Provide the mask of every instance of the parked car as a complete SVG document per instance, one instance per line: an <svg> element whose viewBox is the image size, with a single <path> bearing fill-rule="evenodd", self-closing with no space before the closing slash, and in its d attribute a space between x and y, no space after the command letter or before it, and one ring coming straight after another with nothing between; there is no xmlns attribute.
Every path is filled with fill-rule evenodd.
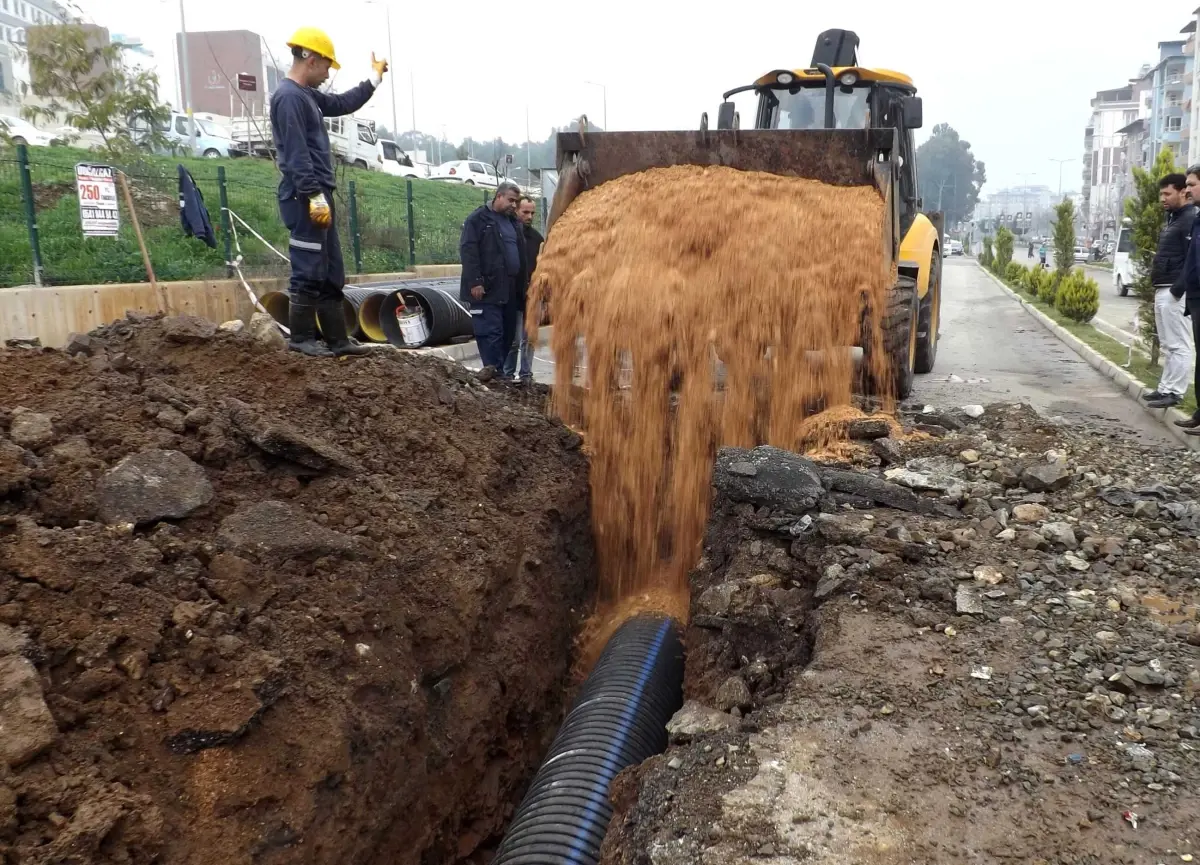
<svg viewBox="0 0 1200 865"><path fill-rule="evenodd" d="M438 166L432 174L431 179L497 189L500 179L493 166L484 162L476 160L458 160L444 163Z"/></svg>
<svg viewBox="0 0 1200 865"><path fill-rule="evenodd" d="M50 133L41 131L30 123L18 117L7 115L0 115L0 130L14 144L25 144L31 146L50 146L64 144L62 140Z"/></svg>
<svg viewBox="0 0 1200 865"><path fill-rule="evenodd" d="M405 178L427 178L429 170L427 166L419 166L415 164L410 156L406 153L393 141L389 139L377 139L377 146L383 172L393 176L397 176Z"/></svg>
<svg viewBox="0 0 1200 865"><path fill-rule="evenodd" d="M1086 262L1089 260L1090 254L1089 250L1083 246L1075 246L1073 253L1073 262Z"/></svg>
<svg viewBox="0 0 1200 865"><path fill-rule="evenodd" d="M951 239L948 244L951 255L960 256L964 254L963 246L961 242L958 240Z"/></svg>
<svg viewBox="0 0 1200 865"><path fill-rule="evenodd" d="M1113 285L1118 295L1122 297L1128 296L1130 287L1134 280L1133 267L1131 256L1134 247L1132 236L1133 230L1131 224L1125 224L1121 228L1113 254Z"/></svg>
<svg viewBox="0 0 1200 865"><path fill-rule="evenodd" d="M247 155L248 151L245 146L234 140L232 133L216 122L195 116L196 136L193 155L208 158L234 157ZM190 127L188 117L183 113L173 112L170 117L158 130L174 147L187 152L190 140ZM145 133L145 126L136 120L132 127L135 138Z"/></svg>

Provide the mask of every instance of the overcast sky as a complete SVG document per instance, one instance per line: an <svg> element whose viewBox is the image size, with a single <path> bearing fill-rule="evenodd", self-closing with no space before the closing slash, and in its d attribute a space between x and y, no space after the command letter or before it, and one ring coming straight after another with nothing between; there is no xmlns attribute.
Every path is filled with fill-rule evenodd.
<svg viewBox="0 0 1200 865"><path fill-rule="evenodd" d="M394 55L392 75L401 130L413 126L408 70L414 71L416 128L452 138L524 140L527 116L535 140L582 112L604 123L604 91L588 81L606 84L608 127L619 130L695 128L706 109L714 120L721 93L777 68L808 66L816 34L832 26L853 29L860 35L860 62L912 74L924 100L926 131L939 121L952 124L986 163L990 190L1025 182L1058 185L1058 168L1049 158L1080 158L1090 99L1096 90L1120 87L1145 63L1157 59L1157 42L1176 38L1200 0L1150 0L1143 2L1045 0L1020 13L1004 11L1004 4L915 0L907 4L869 0L848 4L794 3L750 7L642 0L616 0L587 4L526 0L519 3L406 3L390 2ZM383 0L184 0L189 30L249 29L262 35L283 62L286 39L298 25L320 26L330 34L343 67L334 86L344 90L366 76L370 52L389 54ZM174 100L172 36L179 28L179 0L78 0L96 23L144 40L157 57L164 95ZM387 84L363 113L391 125L393 94ZM1078 187L1079 161L1064 168L1064 189Z"/></svg>

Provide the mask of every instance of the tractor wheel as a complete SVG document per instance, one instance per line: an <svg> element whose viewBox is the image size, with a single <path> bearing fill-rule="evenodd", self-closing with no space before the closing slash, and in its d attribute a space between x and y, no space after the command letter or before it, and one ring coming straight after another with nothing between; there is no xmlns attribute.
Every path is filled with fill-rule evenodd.
<svg viewBox="0 0 1200 865"><path fill-rule="evenodd" d="M942 262L940 256L935 253L931 261L929 280L929 289L924 299L920 300L917 321L916 350L914 366L914 372L920 374L932 372L935 363L939 336L942 281Z"/></svg>
<svg viewBox="0 0 1200 865"><path fill-rule="evenodd" d="M901 276L888 292L881 331L882 347L888 360L886 374L891 380L881 381L874 378L871 371L872 363L869 354L869 329L864 330L864 370L868 394L879 395L891 390L897 400L906 399L912 392L916 351L916 325L918 314L918 302L915 279Z"/></svg>

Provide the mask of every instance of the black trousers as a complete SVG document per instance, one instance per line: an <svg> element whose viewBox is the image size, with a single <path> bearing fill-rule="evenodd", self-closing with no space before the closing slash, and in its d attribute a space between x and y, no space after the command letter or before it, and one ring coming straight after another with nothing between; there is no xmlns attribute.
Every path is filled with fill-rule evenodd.
<svg viewBox="0 0 1200 865"><path fill-rule="evenodd" d="M325 193L330 205L332 221L328 228L320 228L311 221L308 209L308 197L302 196L280 201L279 205L282 219L289 231L289 257L291 265L289 292L293 301L304 300L313 305L328 299L342 300L345 281L345 269L337 227L332 190Z"/></svg>
<svg viewBox="0 0 1200 865"><path fill-rule="evenodd" d="M1200 296L1188 294L1186 298L1187 311L1191 320L1194 344L1198 350L1195 364L1194 385L1194 397L1200 401ZM1194 415L1200 419L1200 408Z"/></svg>

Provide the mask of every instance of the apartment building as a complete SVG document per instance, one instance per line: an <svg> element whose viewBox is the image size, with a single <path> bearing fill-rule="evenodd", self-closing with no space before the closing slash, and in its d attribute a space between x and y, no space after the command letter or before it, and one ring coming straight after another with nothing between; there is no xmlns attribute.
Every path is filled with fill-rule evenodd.
<svg viewBox="0 0 1200 865"><path fill-rule="evenodd" d="M1123 201L1130 189L1129 173L1126 164L1126 130L1139 119L1139 104L1136 100L1134 84L1129 84L1124 87L1099 91L1091 101L1092 114L1085 130L1082 179L1082 216L1084 236L1093 239L1111 239L1123 214Z"/></svg>

